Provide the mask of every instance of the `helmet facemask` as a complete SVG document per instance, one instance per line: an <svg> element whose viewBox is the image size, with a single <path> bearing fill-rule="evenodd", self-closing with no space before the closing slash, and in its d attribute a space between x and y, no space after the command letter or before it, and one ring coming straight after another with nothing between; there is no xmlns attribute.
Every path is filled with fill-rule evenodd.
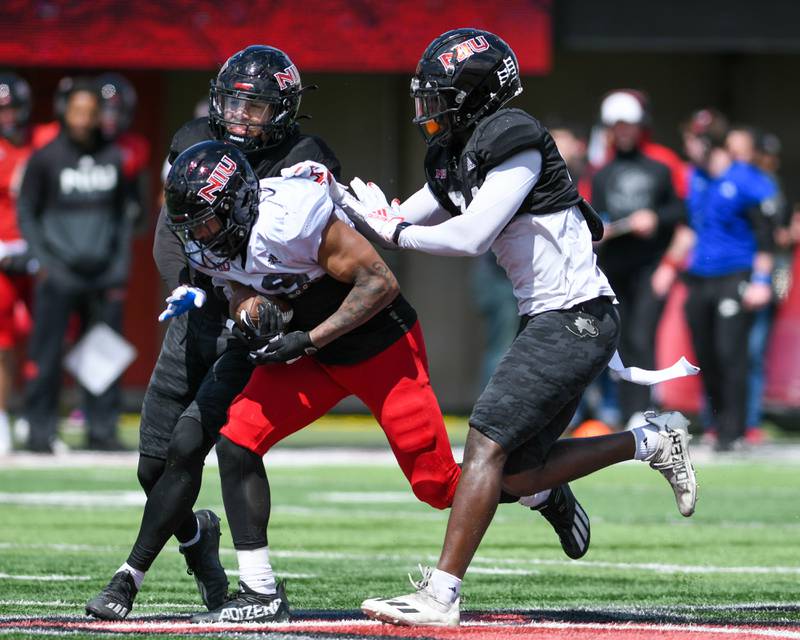
<svg viewBox="0 0 800 640"><path fill-rule="evenodd" d="M292 100L248 91L225 88L212 81L209 100L209 118L221 139L232 143L244 151L248 152L276 145L284 139L287 130L293 121L289 113L296 110L296 106L291 104ZM299 94L295 100L299 107Z"/></svg>
<svg viewBox="0 0 800 640"><path fill-rule="evenodd" d="M411 83L411 95L414 101L415 115L413 121L419 128L427 145L438 144L444 146L448 144L455 129L453 117L458 112L465 97L464 92L452 87L440 87L435 80L426 81L423 88L418 77L413 77Z"/></svg>

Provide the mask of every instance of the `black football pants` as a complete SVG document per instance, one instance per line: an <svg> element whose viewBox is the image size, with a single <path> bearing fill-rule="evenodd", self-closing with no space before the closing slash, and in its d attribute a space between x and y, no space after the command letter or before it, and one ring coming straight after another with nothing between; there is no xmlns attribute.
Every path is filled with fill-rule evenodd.
<svg viewBox="0 0 800 640"><path fill-rule="evenodd" d="M34 450L47 450L56 436L58 421L58 407L63 375L62 365L64 340L70 318L74 312L78 312L84 329L102 321L117 332L121 331L124 307L124 289L100 289L77 291L65 287L49 276L38 282L35 289L33 308L33 330L29 343L29 357L35 366L35 376L25 385L24 412L30 424L29 447ZM86 416L89 444L101 445L116 438L121 396L118 380L97 397L83 388L83 406Z"/></svg>
<svg viewBox="0 0 800 640"><path fill-rule="evenodd" d="M741 292L749 280L749 272L740 272L726 276L705 278L686 276L689 293L685 306L685 314L691 331L693 347L701 369L705 388L718 432L720 446L725 447L744 434L746 426L747 382L749 362L748 339L754 315L741 306Z"/></svg>
<svg viewBox="0 0 800 640"><path fill-rule="evenodd" d="M245 385L253 369L247 358L248 350L224 328L222 312L211 307L191 311L172 320L168 328L144 399L140 429L140 458L138 472L139 481L148 496L138 536L128 560L129 565L146 571L173 533L182 542L188 541L196 533L196 521L192 510L200 489L204 461L226 419L228 406Z"/></svg>

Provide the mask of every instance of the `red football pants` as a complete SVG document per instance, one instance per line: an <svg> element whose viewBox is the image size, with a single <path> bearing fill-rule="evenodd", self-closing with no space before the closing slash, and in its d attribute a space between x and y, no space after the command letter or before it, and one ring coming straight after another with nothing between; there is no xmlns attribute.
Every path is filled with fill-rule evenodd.
<svg viewBox="0 0 800 640"><path fill-rule="evenodd" d="M291 364L271 364L257 367L245 388L230 406L227 423L220 432L233 442L262 456L276 443L321 417L348 395L355 395L366 404L384 431L394 454L414 493L420 500L440 509L451 506L461 469L455 463L439 406L430 384L423 336L418 321L411 330L384 351L356 365L326 365L306 356Z"/></svg>

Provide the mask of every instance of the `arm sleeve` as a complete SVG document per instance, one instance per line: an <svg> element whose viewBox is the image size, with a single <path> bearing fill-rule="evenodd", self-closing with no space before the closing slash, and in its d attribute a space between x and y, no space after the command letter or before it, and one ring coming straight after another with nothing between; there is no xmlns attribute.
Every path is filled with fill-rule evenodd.
<svg viewBox="0 0 800 640"><path fill-rule="evenodd" d="M517 211L538 180L541 173L542 158L539 151L530 149L516 154L489 171L485 181L464 213L434 226L411 226L402 231L399 238L400 247L438 255L453 256L476 256L486 252Z"/></svg>
<svg viewBox="0 0 800 640"><path fill-rule="evenodd" d="M157 220L154 238L153 257L162 279L170 291L182 284L191 282L188 264L179 239L166 227L165 208L162 207Z"/></svg>
<svg viewBox="0 0 800 640"><path fill-rule="evenodd" d="M452 216L439 203L434 196L427 184L403 202L400 207L405 221L415 224L430 225L436 225L447 220Z"/></svg>

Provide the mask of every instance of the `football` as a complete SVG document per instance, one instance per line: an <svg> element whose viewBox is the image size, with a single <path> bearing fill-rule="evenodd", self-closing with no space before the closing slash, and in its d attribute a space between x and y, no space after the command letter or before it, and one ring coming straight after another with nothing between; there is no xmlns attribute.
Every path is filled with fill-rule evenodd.
<svg viewBox="0 0 800 640"><path fill-rule="evenodd" d="M291 306L285 301L277 297L261 293L250 287L241 287L236 289L230 300L229 307L229 312L232 319L241 326L242 314L246 314L249 318L252 326L258 326L259 322L259 304L265 301L269 301L278 306L282 313L282 317L284 325L288 325L292 318L293 312Z"/></svg>

